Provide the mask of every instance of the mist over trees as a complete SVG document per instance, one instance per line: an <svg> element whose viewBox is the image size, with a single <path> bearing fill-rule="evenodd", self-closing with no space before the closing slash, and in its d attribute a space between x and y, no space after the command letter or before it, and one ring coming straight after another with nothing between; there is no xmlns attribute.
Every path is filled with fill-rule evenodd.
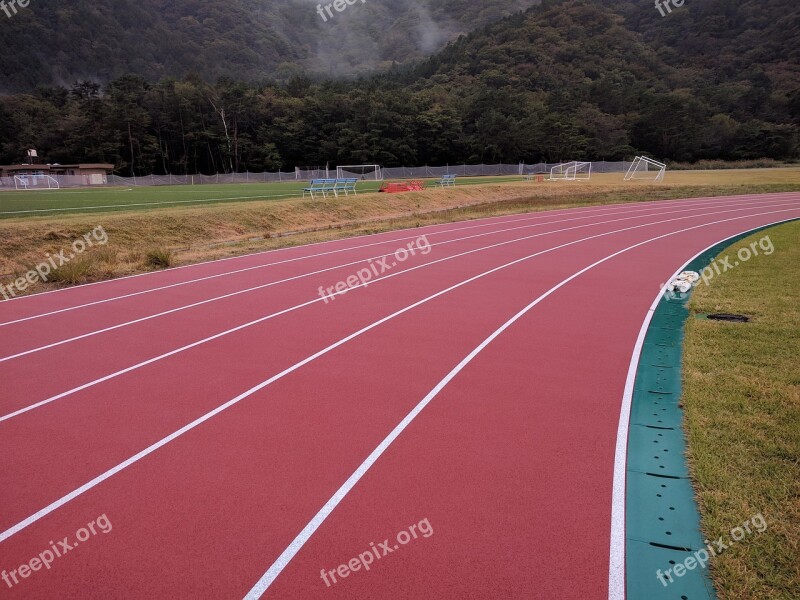
<svg viewBox="0 0 800 600"><path fill-rule="evenodd" d="M323 21L316 6L330 4L333 0L152 0L35 0L11 19L3 18L0 40L0 92L27 92L39 85L68 85L77 80L91 80L103 84L127 74L139 75L151 81L197 73L210 82L225 75L253 83L268 79L283 82L302 73L346 78L425 58L459 35L538 3L539 0L373 0L357 3Z"/></svg>
<svg viewBox="0 0 800 600"><path fill-rule="evenodd" d="M380 163L384 166L620 159L644 152L669 160L797 158L800 153L800 8L777 0L743 1L697 0L665 19L650 5L622 0L546 0L543 5L511 16L457 40L425 61L353 81L312 79L298 74L285 82L249 83L227 76L208 83L198 74L152 81L134 73L117 77L104 86L85 80L69 86L41 86L33 92L0 97L0 163L21 161L26 148L35 148L50 162L111 162L120 174L172 174L258 171L330 164Z"/></svg>

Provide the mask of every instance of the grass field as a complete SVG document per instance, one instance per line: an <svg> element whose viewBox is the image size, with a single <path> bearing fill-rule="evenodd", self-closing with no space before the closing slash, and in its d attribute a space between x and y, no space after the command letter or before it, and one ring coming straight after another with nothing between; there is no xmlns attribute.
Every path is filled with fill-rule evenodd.
<svg viewBox="0 0 800 600"><path fill-rule="evenodd" d="M189 207L207 204L261 202L303 197L303 188L308 187L308 182L288 182L282 183L233 184L186 186L147 186L127 188L74 189L27 191L0 193L0 218L4 218L40 215L44 213L95 212L122 210L148 210L159 208ZM500 183L519 181L519 177L480 177L461 179L459 186ZM376 193L383 182L365 181L358 184L358 193ZM436 180L428 180L429 184Z"/></svg>
<svg viewBox="0 0 800 600"><path fill-rule="evenodd" d="M179 186L161 186L122 188L78 189L0 192L0 219L43 216L62 213L67 214L94 213L124 210L144 211L159 208L175 208L214 204L233 204L275 201L302 197L306 182ZM732 186L741 185L800 183L800 168L780 168L776 169L709 171L672 171L660 186L689 185L707 186L712 185ZM505 184L530 187L539 186L569 186L583 188L584 182L550 182L539 184L522 182L520 177L478 177L458 179L458 186ZM589 186L623 185L623 174L595 174ZM381 182L366 181L359 184L359 193L377 192ZM635 189L647 184L638 182L625 184ZM427 180L431 184L436 180Z"/></svg>
<svg viewBox="0 0 800 600"><path fill-rule="evenodd" d="M712 562L712 576L722 600L765 598L792 600L800 598L800 400L800 230L800 222L793 222L754 235L722 253L734 262L738 250L768 235L776 251L756 257L696 288L690 307L695 315L722 312L748 315L754 320L747 324L731 324L691 318L687 326L684 399L690 460L702 516L703 530L708 539L715 540L754 515L762 514L767 524L766 532L746 537Z"/></svg>

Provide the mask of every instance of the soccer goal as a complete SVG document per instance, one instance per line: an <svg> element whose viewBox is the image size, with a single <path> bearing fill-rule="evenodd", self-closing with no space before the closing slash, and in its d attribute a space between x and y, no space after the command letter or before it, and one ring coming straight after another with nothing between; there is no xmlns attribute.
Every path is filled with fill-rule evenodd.
<svg viewBox="0 0 800 600"><path fill-rule="evenodd" d="M643 156L637 156L634 160L625 177L625 181L642 180L646 180L655 182L659 182L664 179L666 170L666 164L654 160Z"/></svg>
<svg viewBox="0 0 800 600"><path fill-rule="evenodd" d="M592 162L585 162L573 161L566 163L560 164L553 167L550 172L550 180L570 181L583 180L590 180L592 171Z"/></svg>
<svg viewBox="0 0 800 600"><path fill-rule="evenodd" d="M15 189L19 190L44 189L60 189L60 183L53 177L48 175L39 174L35 175L18 175L14 176Z"/></svg>
<svg viewBox="0 0 800 600"><path fill-rule="evenodd" d="M349 166L341 166L337 167L337 179L341 179L357 177L362 180L384 180L382 168L378 165L351 165Z"/></svg>

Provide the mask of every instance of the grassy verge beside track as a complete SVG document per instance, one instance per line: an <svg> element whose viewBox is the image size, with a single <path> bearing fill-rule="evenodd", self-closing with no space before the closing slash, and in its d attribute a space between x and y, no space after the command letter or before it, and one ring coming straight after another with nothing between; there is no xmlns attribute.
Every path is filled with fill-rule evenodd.
<svg viewBox="0 0 800 600"><path fill-rule="evenodd" d="M709 285L697 286L690 305L694 314L724 313L746 314L754 319L749 324L733 324L690 318L685 343L685 375L684 400L690 460L702 516L704 534L711 541L723 536L729 541L731 530L761 512L768 525L765 532L748 535L711 562L711 574L722 600L763 598L800 599L800 398L800 222L794 222L761 232L734 245L723 253L733 264L738 250L769 235L776 251L768 256L760 255L712 279Z"/></svg>
<svg viewBox="0 0 800 600"><path fill-rule="evenodd" d="M520 181L472 180L470 184L451 189L389 195L372 193L326 200L292 198L147 209L121 206L117 210L25 215L0 220L0 284L9 284L43 261L48 253L53 255L101 224L109 236L108 246L91 249L63 269L48 284L35 283L23 293L42 291L57 285L81 283L132 274L169 265L179 265L288 246L397 229L499 215L615 203L800 190L800 169L786 168L734 172L683 172L672 175L666 184L622 183L620 174L596 176L591 182L524 183ZM227 190L228 196L237 196L238 192ZM182 190L172 189L163 193L177 193ZM0 194L3 202L11 194Z"/></svg>

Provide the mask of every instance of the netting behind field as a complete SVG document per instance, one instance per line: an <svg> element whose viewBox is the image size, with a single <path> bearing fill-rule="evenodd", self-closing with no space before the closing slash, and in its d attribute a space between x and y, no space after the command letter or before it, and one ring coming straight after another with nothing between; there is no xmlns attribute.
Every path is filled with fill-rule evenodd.
<svg viewBox="0 0 800 600"><path fill-rule="evenodd" d="M336 168L305 168L290 172L236 173L209 175L152 175L132 177L121 177L116 175L102 176L102 182L98 183L97 176L81 175L53 175L62 188L79 187L93 187L99 185L130 187L141 186L198 185L290 182L307 182L313 179L336 178ZM439 178L445 175L455 175L461 177L495 177L540 174L549 174L551 169L559 163L544 163L530 164L521 163L517 164L473 165L463 165L382 168L383 179L416 179ZM601 161L592 163L592 173L626 173L631 165L628 161L612 162ZM15 189L14 177L0 177L0 189Z"/></svg>

